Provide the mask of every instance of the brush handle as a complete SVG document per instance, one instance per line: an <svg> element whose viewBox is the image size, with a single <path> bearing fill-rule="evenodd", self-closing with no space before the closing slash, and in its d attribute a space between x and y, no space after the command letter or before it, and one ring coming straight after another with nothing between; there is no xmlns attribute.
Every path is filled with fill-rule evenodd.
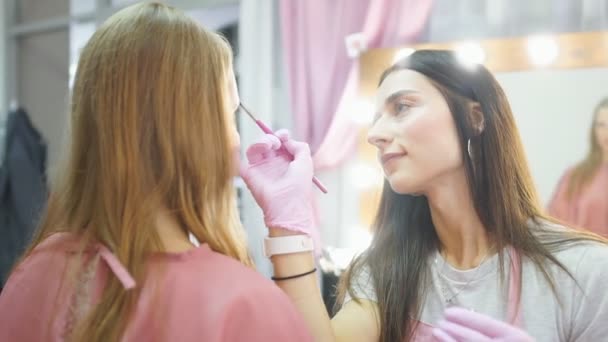
<svg viewBox="0 0 608 342"><path fill-rule="evenodd" d="M274 132L260 120L257 120L255 121L259 128L260 127L264 133L274 135Z"/></svg>
<svg viewBox="0 0 608 342"><path fill-rule="evenodd" d="M274 132L266 125L260 120L255 120L256 123L258 127L267 134L271 134L274 135ZM326 194L328 191L327 189L321 182L317 177L313 176L312 180L319 190ZM285 151L285 152L293 157L285 148L281 146L281 150Z"/></svg>

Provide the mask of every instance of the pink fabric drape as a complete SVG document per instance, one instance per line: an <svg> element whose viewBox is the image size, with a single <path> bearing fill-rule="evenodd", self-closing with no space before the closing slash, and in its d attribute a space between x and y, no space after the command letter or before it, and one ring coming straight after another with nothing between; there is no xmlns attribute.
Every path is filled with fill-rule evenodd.
<svg viewBox="0 0 608 342"><path fill-rule="evenodd" d="M356 59L351 59L346 55L345 38L354 33L362 32L367 48L392 47L402 45L416 40L424 28L432 8L433 0L309 0L305 1L281 0L281 19L283 44L289 79L291 105L293 113L295 137L308 142L315 153L315 166L317 170L330 169L338 166L351 155L356 145L359 128L352 119L350 113L357 99L358 87L358 65Z"/></svg>
<svg viewBox="0 0 608 342"><path fill-rule="evenodd" d="M282 41L288 75L291 106L294 122L294 137L308 142L314 153L324 138L340 99L353 61L347 56L344 43L345 36L362 29L369 6L370 0L308 0L304 1L294 0L283 0L280 4Z"/></svg>

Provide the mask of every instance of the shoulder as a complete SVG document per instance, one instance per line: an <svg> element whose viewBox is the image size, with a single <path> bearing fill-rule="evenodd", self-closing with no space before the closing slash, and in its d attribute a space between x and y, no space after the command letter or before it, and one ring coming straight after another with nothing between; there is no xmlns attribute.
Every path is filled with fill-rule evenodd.
<svg viewBox="0 0 608 342"><path fill-rule="evenodd" d="M553 253L557 260L569 271L570 275L566 274L555 265L551 266L557 291L564 306L561 310L565 318L564 322L566 329L570 329L571 340L582 341L596 341L603 340L608 333L607 327L605 323L608 316L608 298L605 294L608 281L608 244L601 241L581 240L583 241L568 241L560 250Z"/></svg>
<svg viewBox="0 0 608 342"><path fill-rule="evenodd" d="M313 341L303 319L289 298L275 283L264 277L253 269L246 266L234 259L212 251L207 246L207 250L199 250L197 254L189 266L191 271L198 272L198 279L188 284L198 284L198 293L193 295L201 300L201 304L207 308L211 306L215 308L217 322L222 332L222 340L231 341ZM192 301L192 297L187 300Z"/></svg>
<svg viewBox="0 0 608 342"><path fill-rule="evenodd" d="M231 301L240 300L244 297L255 296L263 297L267 301L283 302L287 301L286 295L271 281L263 276L255 270L228 256L214 252L208 245L204 244L195 249L178 255L168 255L154 261L164 263L166 267L158 269L168 274L167 278L171 287L187 296L194 296L204 302L210 298L222 305L228 305Z"/></svg>
<svg viewBox="0 0 608 342"><path fill-rule="evenodd" d="M574 165L569 167L563 172L563 173L560 178L560 184L564 185L569 183L572 176L578 165Z"/></svg>
<svg viewBox="0 0 608 342"><path fill-rule="evenodd" d="M564 172L564 176L570 176L578 170L583 164L583 162L581 161L566 168Z"/></svg>
<svg viewBox="0 0 608 342"><path fill-rule="evenodd" d="M313 340L303 318L289 299L277 286L243 286L244 289L230 300L221 314L220 323L223 333L223 340L228 341L304 341L308 342Z"/></svg>
<svg viewBox="0 0 608 342"><path fill-rule="evenodd" d="M52 234L45 238L37 245L35 247L33 251L35 253L45 251L51 251L66 250L70 251L75 250L79 247L82 240L80 237L75 234L67 232L58 232Z"/></svg>
<svg viewBox="0 0 608 342"><path fill-rule="evenodd" d="M152 261L167 264L167 271L179 277L190 278L194 278L191 280L210 282L220 285L225 285L224 291L238 291L251 286L274 286L274 283L264 277L253 268L247 266L233 258L214 251L206 244L202 244L201 246L184 253L165 253L161 256L155 256ZM241 286L246 283L250 286ZM230 284L235 284L235 286L230 286Z"/></svg>
<svg viewBox="0 0 608 342"><path fill-rule="evenodd" d="M45 269L50 267L55 264L62 264L58 260L66 256L65 252L76 252L82 249L81 244L81 239L73 234L65 232L57 232L43 239L41 242L34 246L33 250L22 259L15 267L14 272L20 272L33 267L37 267Z"/></svg>
<svg viewBox="0 0 608 342"><path fill-rule="evenodd" d="M594 281L604 281L608 282L608 244L594 241L577 242L562 251L556 253L556 257L570 269L577 282Z"/></svg>
<svg viewBox="0 0 608 342"><path fill-rule="evenodd" d="M559 184L564 185L569 183L572 177L572 176L576 171L579 166L579 164L568 166L565 170L561 175L559 179Z"/></svg>
<svg viewBox="0 0 608 342"><path fill-rule="evenodd" d="M577 230L552 222L542 220L538 222L540 228L535 233L542 243L548 246L552 246L555 250L553 254L557 260L563 264L572 274L576 280L588 278L590 276L603 276L608 282L608 243L603 241L596 241L587 238Z"/></svg>

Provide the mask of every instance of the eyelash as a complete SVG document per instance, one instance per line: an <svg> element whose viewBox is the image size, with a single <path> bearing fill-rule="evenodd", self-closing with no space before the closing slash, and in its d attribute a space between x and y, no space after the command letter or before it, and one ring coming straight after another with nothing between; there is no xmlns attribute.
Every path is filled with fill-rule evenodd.
<svg viewBox="0 0 608 342"><path fill-rule="evenodd" d="M410 105L406 103L400 102L401 103L396 103L394 107L395 109L395 113L396 115L401 114L405 111L409 110L411 107ZM403 109L404 108L406 109Z"/></svg>

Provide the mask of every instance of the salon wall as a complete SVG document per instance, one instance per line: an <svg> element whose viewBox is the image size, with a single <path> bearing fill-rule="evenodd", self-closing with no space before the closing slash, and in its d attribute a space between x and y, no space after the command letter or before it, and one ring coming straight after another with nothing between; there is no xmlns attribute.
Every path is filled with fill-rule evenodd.
<svg viewBox="0 0 608 342"><path fill-rule="evenodd" d="M48 166L49 172L52 176L60 156L60 151L63 144L67 119L67 104L69 71L69 37L68 26L57 31L37 33L19 37L17 44L19 60L17 70L17 78L19 82L19 104L27 110L34 124L41 132L48 144ZM40 1L26 0L19 2L18 10L20 23L24 23L69 15L69 0L50 0Z"/></svg>
<svg viewBox="0 0 608 342"><path fill-rule="evenodd" d="M282 54L278 15L278 1L241 0L240 5L239 38L239 49L240 55L237 64L239 79L239 90L241 101L261 120L270 125L273 129L284 128L290 129L291 125L285 72L282 60ZM262 247L263 238L268 233L263 221L263 215L260 209L249 192L245 190L242 194L241 201L241 218L248 235L250 251L259 272L267 276L272 274L270 262L263 254ZM245 148L251 144L263 134L247 115L242 115L239 119L241 142L243 149L243 159Z"/></svg>
<svg viewBox="0 0 608 342"><path fill-rule="evenodd" d="M60 151L64 140L67 118L68 74L69 51L68 46L69 40L67 30L25 37L21 39L19 43L21 56L18 71L18 76L21 81L19 85L20 103L28 112L34 124L41 132L48 144L48 157L47 162L49 174L53 174L60 156Z"/></svg>
<svg viewBox="0 0 608 342"><path fill-rule="evenodd" d="M543 70L498 74L497 78L507 94L524 144L532 174L544 205L549 200L558 181L565 169L573 165L585 156L589 145L589 131L595 106L601 98L608 95L606 84L608 77L608 68L593 69Z"/></svg>
<svg viewBox="0 0 608 342"><path fill-rule="evenodd" d="M6 52L7 40L3 38L7 35L6 29L5 6L0 6L0 141L3 141L3 123L5 118L5 114L7 109L6 90Z"/></svg>

